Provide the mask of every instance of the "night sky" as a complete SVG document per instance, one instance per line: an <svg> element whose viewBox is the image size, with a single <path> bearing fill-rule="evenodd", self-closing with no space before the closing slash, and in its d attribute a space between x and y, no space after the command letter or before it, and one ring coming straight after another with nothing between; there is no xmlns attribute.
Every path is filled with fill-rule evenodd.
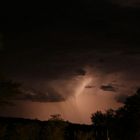
<svg viewBox="0 0 140 140"><path fill-rule="evenodd" d="M5 77L21 84L21 89L23 92L19 97L15 97L13 106L7 106L7 105L0 107L0 114L3 116L8 116L30 118L36 118L42 120L47 120L50 115L60 113L65 120L81 123L90 123L90 118L91 114L98 110L104 111L110 108L115 109L123 105L123 103L127 97L135 93L139 86L140 78L140 50L139 46L140 28L140 23L139 19L140 11L138 1L128 0L130 1L107 1L103 0L85 1L83 1L51 3L46 6L40 7L28 7L26 9L20 9L8 10L8 12L1 16L0 30L1 32L0 37L1 41L0 46L0 62L1 66L0 73Z"/></svg>

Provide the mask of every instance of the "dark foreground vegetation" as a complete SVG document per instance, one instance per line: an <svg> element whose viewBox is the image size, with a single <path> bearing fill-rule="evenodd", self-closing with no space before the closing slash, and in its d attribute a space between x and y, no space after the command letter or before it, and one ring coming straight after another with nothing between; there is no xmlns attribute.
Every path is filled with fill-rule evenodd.
<svg viewBox="0 0 140 140"><path fill-rule="evenodd" d="M127 98L124 107L120 108L116 111L112 110L108 110L105 114L99 111L92 115L91 119L93 123L92 125L87 125L73 124L69 122L63 121L59 115L52 115L52 117L50 120L46 121L33 120L16 118L8 118L0 117L0 140L139 140L140 136L140 90L138 90L137 93L132 96Z"/></svg>
<svg viewBox="0 0 140 140"><path fill-rule="evenodd" d="M36 120L21 119L15 118L2 118L1 116L0 121L0 140L86 140L93 139L95 136L94 129L92 126L75 124L70 123L59 120L52 120L44 122L43 122Z"/></svg>

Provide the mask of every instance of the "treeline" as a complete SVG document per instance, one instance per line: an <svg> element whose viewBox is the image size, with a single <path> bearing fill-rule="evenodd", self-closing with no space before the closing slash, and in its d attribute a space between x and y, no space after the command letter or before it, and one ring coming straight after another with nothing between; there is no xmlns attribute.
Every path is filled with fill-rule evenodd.
<svg viewBox="0 0 140 140"><path fill-rule="evenodd" d="M24 119L12 118L5 118L1 117L0 120L0 140L95 140L95 133L93 126L89 125L84 125L74 124L60 120L52 120L41 122L43 121L33 120Z"/></svg>
<svg viewBox="0 0 140 140"><path fill-rule="evenodd" d="M125 102L123 107L122 107L117 110L109 110L105 113L98 111L96 113L92 115L91 119L96 130L99 135L97 137L98 140L102 140L101 135L101 130L103 130L106 135L107 139L108 140L139 140L140 138L140 89L138 89L136 93L132 96L128 97Z"/></svg>

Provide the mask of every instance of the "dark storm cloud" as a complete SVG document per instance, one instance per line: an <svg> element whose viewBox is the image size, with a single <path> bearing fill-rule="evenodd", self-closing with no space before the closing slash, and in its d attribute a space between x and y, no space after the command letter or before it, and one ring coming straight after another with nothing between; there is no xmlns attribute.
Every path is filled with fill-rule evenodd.
<svg viewBox="0 0 140 140"><path fill-rule="evenodd" d="M5 79L1 73L0 74L0 105L12 105L13 103L13 101L17 95L21 95L22 93L20 89L20 84L16 83L11 80L9 80Z"/></svg>
<svg viewBox="0 0 140 140"><path fill-rule="evenodd" d="M77 74L82 76L86 75L86 71L83 69L77 69L76 72Z"/></svg>
<svg viewBox="0 0 140 140"><path fill-rule="evenodd" d="M25 101L27 101L25 100L36 102L58 102L65 101L65 99L61 96L56 93L53 93L53 95L48 96L44 94L40 94L40 93L36 95L27 95L23 98L20 98ZM52 95L52 92L51 93Z"/></svg>
<svg viewBox="0 0 140 140"><path fill-rule="evenodd" d="M42 92L37 92L33 95L28 93L24 98L26 100L42 102L47 102L62 101L67 99L67 91L63 97L60 93L53 89L42 89L47 85L44 83L48 83L53 80L58 80L68 79L77 76L85 76L87 73L85 67L88 66L92 69L99 73L98 75L101 79L110 74L117 76L117 73L121 73L126 80L131 81L137 79L139 82L139 71L140 67L139 62L139 55L135 55L129 54L134 49L130 47L125 48L121 48L122 44L113 42L98 42L95 39L95 43L93 40L92 44L99 47L94 47L90 49L86 49L82 46L80 40L79 43L81 48L78 47L78 49L65 47L58 47L57 45L49 48L46 47L34 48L31 49L25 48L21 50L16 49L12 51L5 51L2 57L3 59L0 60L2 65L1 70L3 69L7 76L18 81L23 82L24 85L38 90ZM100 87L103 91L108 91L117 92L118 86L117 87L113 84L109 85L107 84ZM94 87L89 85L84 88L89 88L93 89ZM116 48L110 47L115 43ZM104 61L100 62L99 60L101 57ZM113 78L111 78L108 82L112 82ZM104 50L104 46L109 46L107 47ZM52 85L55 87L57 84ZM128 56L127 52L129 52ZM75 45L75 43L72 44ZM121 99L121 94L120 97ZM118 100L120 99L115 99Z"/></svg>
<svg viewBox="0 0 140 140"><path fill-rule="evenodd" d="M15 98L18 100L22 100L27 101L25 100L36 102L60 102L65 100L65 98L53 89L48 89L46 93L41 92L33 90L24 90L24 94L23 94L19 97Z"/></svg>
<svg viewBox="0 0 140 140"><path fill-rule="evenodd" d="M118 4L122 6L131 7L140 7L140 3L139 0L111 0L113 3Z"/></svg>
<svg viewBox="0 0 140 140"><path fill-rule="evenodd" d="M77 19L77 13L71 13L72 9L68 10L64 13L66 14L62 19L62 21L58 21L62 18L56 18L55 12L50 16L53 17L50 21L55 22L51 24L53 30L57 30L66 23L70 27L69 31L59 32L61 31L48 31L48 27L51 27L47 23L46 17L28 17L22 19L19 25L15 24L16 27L14 32L5 33L5 48L2 55L0 54L1 71L8 77L16 80L22 82L27 86L31 86L42 90L46 85L42 83L48 83L52 80L66 79L71 78L75 76L84 76L88 73L84 69L87 65L100 74L97 75L102 78L106 77L111 74L116 76L118 73L123 75L123 78L132 82L136 80L139 81L140 73L139 74L140 66L140 59L139 54L135 54L140 50L135 48L140 45L138 42L139 38L137 34L140 30L139 27L139 23L137 17L134 19L129 15L129 10L124 12L122 11L123 14L120 14L120 10L113 12L101 11L102 14L96 13L91 6L91 13L89 13L89 8L82 12L84 13L81 17L78 22L74 20ZM62 98L59 94L52 89L48 92L43 90L43 93L37 93L33 96L34 95L27 95L26 99L35 100L42 100L46 101L51 100L61 100ZM90 32L72 32L71 29L72 27L73 31L76 23L80 29L88 25ZM102 85L101 89L105 91L116 91L115 85ZM68 19L68 21L63 21L64 17L67 17L67 11L69 14L69 16L76 15L76 18L72 16L72 19ZM82 16L86 14L90 16L87 18ZM23 29L28 32L19 32ZM92 88L94 87L88 86L84 88ZM95 1L95 3L97 2L99 7L100 6L99 2ZM93 1L89 1L89 5ZM32 28L32 32L28 31ZM17 19L13 22L16 23ZM136 15L133 12L132 15ZM54 24L56 24L56 28Z"/></svg>
<svg viewBox="0 0 140 140"><path fill-rule="evenodd" d="M103 85L99 88L104 91L109 91L116 92L116 88L113 86L109 84L107 85Z"/></svg>
<svg viewBox="0 0 140 140"><path fill-rule="evenodd" d="M27 89L29 90L22 88L24 87L20 87L19 92L20 90L20 93L14 94L13 95L10 93L6 95L4 95L4 98L1 90L0 99L0 105L12 106L16 105L14 103L14 101L20 101L18 100L26 101L41 102L60 102L65 100L65 98L55 90L52 88L47 88L46 92L41 91L33 89ZM8 87L7 88L8 90Z"/></svg>
<svg viewBox="0 0 140 140"><path fill-rule="evenodd" d="M15 105L13 101L13 100L8 101L6 100L4 101L0 101L0 105L1 107L8 106L12 107L13 106L14 108Z"/></svg>
<svg viewBox="0 0 140 140"><path fill-rule="evenodd" d="M84 86L86 87L84 88L91 89L96 87L91 85L86 85L88 86Z"/></svg>

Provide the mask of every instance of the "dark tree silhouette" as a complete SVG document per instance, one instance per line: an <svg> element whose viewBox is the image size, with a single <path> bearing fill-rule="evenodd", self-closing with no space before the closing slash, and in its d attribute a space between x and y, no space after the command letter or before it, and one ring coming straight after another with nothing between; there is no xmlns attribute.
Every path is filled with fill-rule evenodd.
<svg viewBox="0 0 140 140"><path fill-rule="evenodd" d="M122 124L124 124L124 127L128 134L128 138L126 139L130 140L128 139L138 140L140 135L140 89L138 89L136 93L135 95L134 93L134 95L127 98L122 112Z"/></svg>
<svg viewBox="0 0 140 140"><path fill-rule="evenodd" d="M105 125L106 121L105 123L105 114L100 111L98 111L94 114L92 114L91 119L94 125L97 126L101 126Z"/></svg>
<svg viewBox="0 0 140 140"><path fill-rule="evenodd" d="M95 130L97 131L99 136L103 133L102 131L106 132L106 138L100 137L99 139L98 137L96 138L101 140L104 139L123 140L139 140L140 136L140 90L139 88L135 94L127 98L124 104L124 106L115 111L113 110L109 110L105 113L98 111L96 113L92 114L91 120L92 120L94 127L95 125Z"/></svg>

